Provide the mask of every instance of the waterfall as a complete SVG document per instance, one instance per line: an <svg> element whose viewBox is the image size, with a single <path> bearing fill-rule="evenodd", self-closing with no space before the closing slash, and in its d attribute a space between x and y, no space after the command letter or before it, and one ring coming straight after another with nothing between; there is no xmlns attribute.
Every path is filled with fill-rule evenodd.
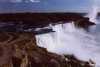
<svg viewBox="0 0 100 67"><path fill-rule="evenodd" d="M100 41L97 42L96 37L98 35L94 35L87 32L83 29L78 29L74 26L73 21L72 23L60 24L53 26L52 27L55 32L51 33L50 33L39 35L36 36L38 46L42 47L47 48L48 51L63 55L64 54L72 54L77 58L81 60L88 61L91 59L92 60L95 62L96 62L97 66L98 64L99 66L100 67L100 58L99 60L100 52L100 47L99 45Z"/></svg>
<svg viewBox="0 0 100 67"><path fill-rule="evenodd" d="M84 61L88 61L91 60L95 62L96 63L96 67L100 67L100 58L99 60L100 52L100 34L98 33L93 34L89 32L87 32L83 29L76 28L73 23L75 22L70 22L72 23L60 24L57 25L53 26L52 25L52 29L56 32L46 34L38 35L36 37L38 46L42 47L47 48L48 51L56 53L61 55L66 54L70 55L71 54L72 54L77 58ZM95 23L98 24L97 17L98 12L98 8L97 1L99 0L93 0L92 2L93 4L91 10L89 11L88 16L90 19L90 21ZM94 27L90 27L91 31L92 30L97 27L95 27L95 25Z"/></svg>

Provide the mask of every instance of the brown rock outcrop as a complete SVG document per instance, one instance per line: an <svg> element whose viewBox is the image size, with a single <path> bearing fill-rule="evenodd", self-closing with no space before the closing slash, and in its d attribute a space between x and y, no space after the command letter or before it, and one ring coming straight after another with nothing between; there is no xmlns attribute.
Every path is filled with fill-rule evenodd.
<svg viewBox="0 0 100 67"><path fill-rule="evenodd" d="M73 56L69 55L64 56L58 55L54 53L49 52L44 48L38 47L36 44L36 42L35 37L33 33L18 33L14 32L16 33L10 32L0 32L0 51L1 49L0 54L0 67L93 67L89 65L89 62L85 62L78 60Z"/></svg>

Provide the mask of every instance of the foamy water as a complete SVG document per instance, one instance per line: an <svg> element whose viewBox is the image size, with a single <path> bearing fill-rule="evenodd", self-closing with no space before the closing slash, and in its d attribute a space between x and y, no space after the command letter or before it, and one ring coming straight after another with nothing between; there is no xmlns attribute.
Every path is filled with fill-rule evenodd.
<svg viewBox="0 0 100 67"><path fill-rule="evenodd" d="M96 21L98 11L98 7L95 5L94 5L91 10L88 14L88 16L90 19L90 21L97 23L97 19Z"/></svg>
<svg viewBox="0 0 100 67"><path fill-rule="evenodd" d="M74 56L81 60L87 61L91 60L90 59L96 63L96 67L100 67L100 57L99 59L100 55L100 37L99 33L93 34L96 32L93 32L93 30L90 31L93 33L86 32L85 30L81 29L79 29L75 28L74 24L72 23L68 23L64 24L60 24L53 26L52 27L54 31L57 31L55 32L46 34L38 35L36 37L38 46L44 47L47 48L48 51L56 53L63 55L64 54L71 54L76 55ZM96 27L91 27L91 29L94 29Z"/></svg>

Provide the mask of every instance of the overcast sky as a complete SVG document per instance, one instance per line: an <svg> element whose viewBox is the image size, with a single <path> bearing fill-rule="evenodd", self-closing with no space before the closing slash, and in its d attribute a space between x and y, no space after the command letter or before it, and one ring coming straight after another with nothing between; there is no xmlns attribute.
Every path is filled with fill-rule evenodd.
<svg viewBox="0 0 100 67"><path fill-rule="evenodd" d="M25 0L0 0L0 12L70 12L68 11L75 12L82 12L89 11L91 8L93 4L98 4L99 6L100 1L98 0L29 0L31 1ZM41 1L39 2L34 2L36 1ZM16 1L18 2L15 2Z"/></svg>

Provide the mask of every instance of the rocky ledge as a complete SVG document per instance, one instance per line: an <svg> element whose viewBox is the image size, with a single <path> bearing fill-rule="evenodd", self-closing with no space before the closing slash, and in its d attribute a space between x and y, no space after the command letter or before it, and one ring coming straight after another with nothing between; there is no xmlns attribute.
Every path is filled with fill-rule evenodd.
<svg viewBox="0 0 100 67"><path fill-rule="evenodd" d="M83 61L79 60L72 55L58 55L54 53L49 52L44 48L38 47L36 43L35 37L33 33L18 33L14 32L16 33L10 32L0 32L0 67L95 67L91 65L95 65L94 62L90 61L91 62L85 61Z"/></svg>

